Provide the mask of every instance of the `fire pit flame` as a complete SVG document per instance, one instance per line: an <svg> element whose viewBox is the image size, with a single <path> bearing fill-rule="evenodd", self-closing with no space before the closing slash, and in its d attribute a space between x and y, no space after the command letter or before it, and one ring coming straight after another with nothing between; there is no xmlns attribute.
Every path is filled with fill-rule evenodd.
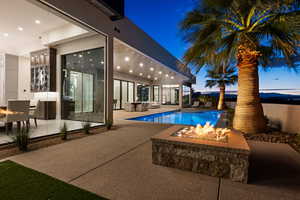
<svg viewBox="0 0 300 200"><path fill-rule="evenodd" d="M6 110L0 109L0 115L5 115L14 114L16 113L8 110Z"/></svg>
<svg viewBox="0 0 300 200"><path fill-rule="evenodd" d="M185 128L179 131L176 135L177 136L182 137L186 137L203 139L219 141L227 141L228 135L231 131L230 129L224 128L214 128L209 122L205 122L207 123L202 127L199 123L196 127Z"/></svg>

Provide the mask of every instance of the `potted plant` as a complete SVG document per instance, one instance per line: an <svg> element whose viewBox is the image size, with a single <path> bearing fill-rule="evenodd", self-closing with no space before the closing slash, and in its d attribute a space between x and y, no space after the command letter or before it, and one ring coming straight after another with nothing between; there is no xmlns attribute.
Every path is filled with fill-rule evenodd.
<svg viewBox="0 0 300 200"><path fill-rule="evenodd" d="M67 136L68 132L66 122L64 122L64 123L60 130L61 138L63 140L67 140Z"/></svg>
<svg viewBox="0 0 300 200"><path fill-rule="evenodd" d="M16 135L13 139L18 147L20 151L24 151L24 152L28 150L28 146L30 139L29 128L27 127L22 127L22 128L17 130Z"/></svg>
<svg viewBox="0 0 300 200"><path fill-rule="evenodd" d="M85 134L90 134L91 123L89 122L84 122L83 125L83 130Z"/></svg>
<svg viewBox="0 0 300 200"><path fill-rule="evenodd" d="M111 129L113 125L113 121L111 120L107 120L106 122L106 126L107 130L111 130Z"/></svg>

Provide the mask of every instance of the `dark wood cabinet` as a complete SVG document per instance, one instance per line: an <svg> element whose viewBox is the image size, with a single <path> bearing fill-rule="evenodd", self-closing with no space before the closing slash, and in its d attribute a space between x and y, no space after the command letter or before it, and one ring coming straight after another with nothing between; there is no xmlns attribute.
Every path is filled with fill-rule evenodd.
<svg viewBox="0 0 300 200"><path fill-rule="evenodd" d="M56 102L54 101L40 101L40 105L38 106L41 106L37 109L39 110L37 118L40 119L47 120L56 119Z"/></svg>
<svg viewBox="0 0 300 200"><path fill-rule="evenodd" d="M30 55L31 59L31 92L56 92L56 49L50 48L46 49L33 52L32 51Z"/></svg>

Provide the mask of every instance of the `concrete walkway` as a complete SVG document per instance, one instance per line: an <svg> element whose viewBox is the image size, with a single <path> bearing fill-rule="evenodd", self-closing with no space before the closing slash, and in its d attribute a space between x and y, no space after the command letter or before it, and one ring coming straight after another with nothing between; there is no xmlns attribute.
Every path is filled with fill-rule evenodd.
<svg viewBox="0 0 300 200"><path fill-rule="evenodd" d="M115 113L117 129L98 135L91 136L16 156L9 158L14 161L85 189L111 199L133 200L138 199L206 199L210 200L270 199L300 199L300 155L287 145L255 142L248 143L253 150L251 159L250 176L250 184L246 185L232 182L228 180L210 177L185 171L153 165L151 161L151 146L150 137L169 127L169 125L164 125L123 120L130 116L141 114L127 113L119 111ZM156 111L151 110L151 112L167 111L171 108L164 108Z"/></svg>

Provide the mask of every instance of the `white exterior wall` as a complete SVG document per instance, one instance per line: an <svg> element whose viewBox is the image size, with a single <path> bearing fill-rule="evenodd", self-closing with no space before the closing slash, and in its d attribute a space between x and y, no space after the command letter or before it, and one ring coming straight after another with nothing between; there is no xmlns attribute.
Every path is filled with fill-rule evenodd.
<svg viewBox="0 0 300 200"><path fill-rule="evenodd" d="M275 104L262 104L263 106L264 113L269 119L273 120L277 120L281 122L282 126L282 131L292 133L300 133L300 105L295 105ZM232 108L234 108L236 104L236 102L226 102L226 104Z"/></svg>
<svg viewBox="0 0 300 200"><path fill-rule="evenodd" d="M27 100L33 99L34 94L32 93L31 92L30 86L31 82L31 78L30 59L29 57L19 56L19 68L18 72L20 80L18 84L18 99Z"/></svg>
<svg viewBox="0 0 300 200"><path fill-rule="evenodd" d="M18 97L18 67L18 56L17 56L6 54L5 59L6 77L5 85L6 95L6 100L13 99L17 99Z"/></svg>

